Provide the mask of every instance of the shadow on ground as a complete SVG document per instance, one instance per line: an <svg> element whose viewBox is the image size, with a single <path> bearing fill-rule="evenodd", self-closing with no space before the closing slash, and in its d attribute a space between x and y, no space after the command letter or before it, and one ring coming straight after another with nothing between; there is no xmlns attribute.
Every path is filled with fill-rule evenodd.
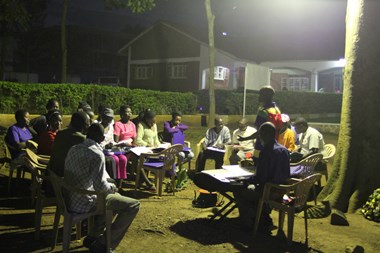
<svg viewBox="0 0 380 253"><path fill-rule="evenodd" d="M237 219L228 219L221 221L212 222L208 219L196 219L183 222L178 222L170 227L171 230L181 236L199 243L203 245L213 245L227 243L231 244L240 252L271 252L275 253L290 252L298 253L311 252L320 252L313 249L307 248L305 244L293 242L292 246L288 246L285 235L281 232L279 236L265 235L259 235L254 239L251 232L244 232L237 226L238 222ZM272 231L273 234L278 231Z"/></svg>

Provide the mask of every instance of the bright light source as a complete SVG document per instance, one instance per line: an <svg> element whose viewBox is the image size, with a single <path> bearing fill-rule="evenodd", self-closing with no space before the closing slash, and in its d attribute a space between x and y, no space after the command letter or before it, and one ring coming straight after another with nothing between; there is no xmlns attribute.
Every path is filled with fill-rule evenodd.
<svg viewBox="0 0 380 253"><path fill-rule="evenodd" d="M344 58L340 58L342 59L339 59L339 64L342 66L340 67L344 67L346 64L346 60Z"/></svg>
<svg viewBox="0 0 380 253"><path fill-rule="evenodd" d="M227 36L228 35L227 32L222 32L223 37L224 36Z"/></svg>

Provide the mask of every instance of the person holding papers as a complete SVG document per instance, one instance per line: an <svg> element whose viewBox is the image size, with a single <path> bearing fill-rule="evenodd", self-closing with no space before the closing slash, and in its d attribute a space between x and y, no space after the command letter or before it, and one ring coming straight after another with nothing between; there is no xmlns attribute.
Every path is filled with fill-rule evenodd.
<svg viewBox="0 0 380 253"><path fill-rule="evenodd" d="M231 144L231 138L230 131L228 127L224 125L222 117L216 117L215 122L215 126L207 130L203 147L203 151L200 152L197 159L196 171L199 172L205 169L205 163L207 159L213 159L215 162L215 169L218 169L222 167L225 153L225 145Z"/></svg>
<svg viewBox="0 0 380 253"><path fill-rule="evenodd" d="M232 149L232 153L229 159L231 165L235 165L239 163L240 161L251 157L252 155L254 144L254 140L252 139L247 140L243 141L239 141L238 138L239 136L243 137L247 137L252 135L256 133L256 129L250 126L248 126L248 121L244 118L242 118L239 122L239 127L233 132L232 143L233 144Z"/></svg>
<svg viewBox="0 0 380 253"><path fill-rule="evenodd" d="M156 122L156 114L152 111L151 110L145 112L142 120L138 125L136 144L139 146L143 146L151 148L164 148L159 140ZM145 171L142 168L141 172L141 176L142 180L146 183L146 189L152 192L156 191L156 190L153 184L151 183L146 175Z"/></svg>
<svg viewBox="0 0 380 253"><path fill-rule="evenodd" d="M138 125L137 135L137 139L136 142L138 146L154 147L158 147L161 143L159 140L156 122L156 114L152 111L151 110L145 112L142 120Z"/></svg>
<svg viewBox="0 0 380 253"><path fill-rule="evenodd" d="M114 111L110 108L104 108L101 113L100 116L101 121L99 122L104 128L104 140L99 145L104 149L110 149L113 151L115 145L118 143L114 141L114 128L113 124L114 120ZM126 179L127 177L126 169L127 161L127 157L123 153L111 152L106 158L106 162L108 166L106 166L110 173L110 167L113 168L113 162L116 168L114 174L113 171L115 170L112 170L112 177L116 179Z"/></svg>

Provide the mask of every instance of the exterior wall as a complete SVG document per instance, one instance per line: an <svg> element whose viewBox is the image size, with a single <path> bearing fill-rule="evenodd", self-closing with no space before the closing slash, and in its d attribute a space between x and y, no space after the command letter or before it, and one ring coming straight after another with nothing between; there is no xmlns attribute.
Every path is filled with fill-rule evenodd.
<svg viewBox="0 0 380 253"><path fill-rule="evenodd" d="M163 59L174 58L199 57L200 51L199 44L192 40L188 37L162 24L155 27L150 31L145 34L139 38L136 42L131 45L132 49L131 60Z"/></svg>
<svg viewBox="0 0 380 253"><path fill-rule="evenodd" d="M216 49L215 58L215 67L220 66L227 67L230 71L228 80L220 81L222 80L215 80L215 88L220 89L228 89L230 90L236 88L234 84L237 81L234 81L235 76L234 76L236 65L239 65L237 60L231 56L224 54L217 50ZM204 73L209 69L209 48L205 45L200 45L200 61L199 72L203 74L199 78L199 82L200 84L199 89L203 89L208 87L208 75Z"/></svg>
<svg viewBox="0 0 380 253"><path fill-rule="evenodd" d="M187 78L181 79L172 79L168 76L167 63L163 62L164 63L152 63L147 65L152 67L153 73L152 78L144 80L140 80L136 79L136 67L139 66L135 64L131 64L130 88L136 88L156 90L165 91L172 91L189 92L194 91L198 89L198 78L199 74L198 72L199 66L199 62L187 62L183 63L187 66Z"/></svg>

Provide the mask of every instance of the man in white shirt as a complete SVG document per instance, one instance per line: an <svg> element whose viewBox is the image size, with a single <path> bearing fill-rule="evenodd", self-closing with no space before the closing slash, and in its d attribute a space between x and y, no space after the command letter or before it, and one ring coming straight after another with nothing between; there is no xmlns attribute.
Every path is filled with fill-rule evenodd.
<svg viewBox="0 0 380 253"><path fill-rule="evenodd" d="M248 137L254 134L254 133L258 131L254 128L250 126L248 126L248 121L244 118L243 118L239 121L239 125L238 129L234 130L232 140L232 151L231 155L229 159L231 165L237 164L242 160L246 159L247 157L247 153L253 153L254 139L251 139L243 141L239 141L237 137Z"/></svg>
<svg viewBox="0 0 380 253"><path fill-rule="evenodd" d="M323 155L324 149L324 145L325 145L324 141L323 136L319 131L314 128L310 127L307 122L304 118L298 118L293 124L298 135L299 134L299 140L300 140L298 152L302 154L303 157L306 157L312 154L317 153L322 153Z"/></svg>

